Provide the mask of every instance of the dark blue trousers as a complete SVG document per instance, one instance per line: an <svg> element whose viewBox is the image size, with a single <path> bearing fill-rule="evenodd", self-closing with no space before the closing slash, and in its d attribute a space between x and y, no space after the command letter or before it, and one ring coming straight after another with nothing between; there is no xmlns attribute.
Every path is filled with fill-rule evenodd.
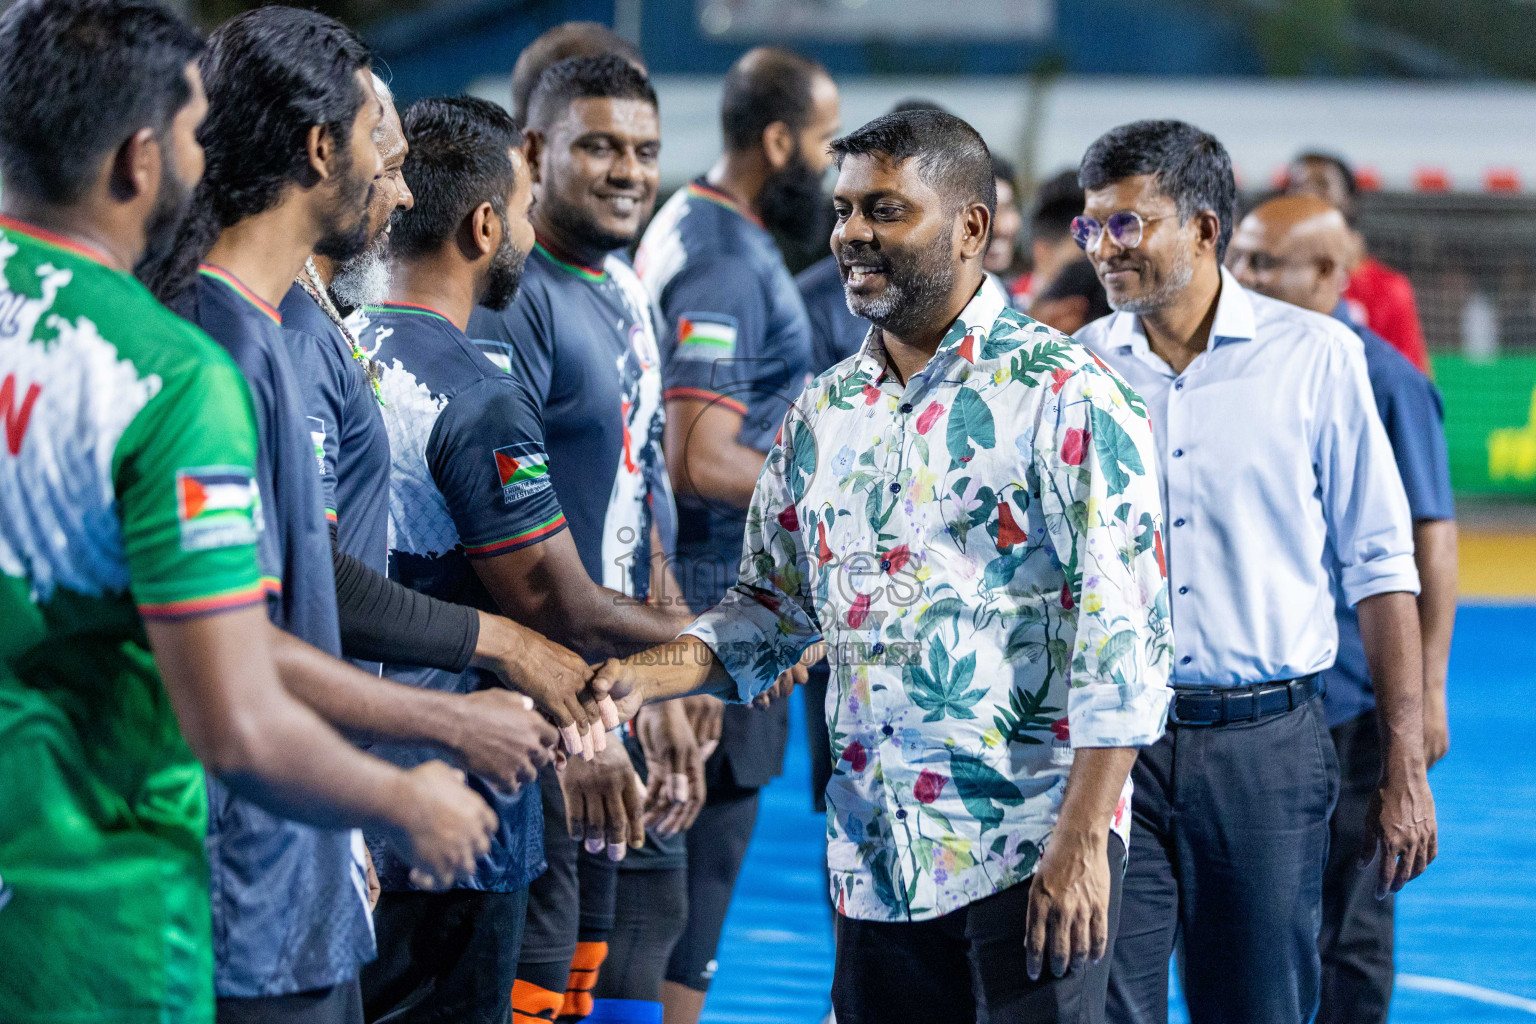
<svg viewBox="0 0 1536 1024"><path fill-rule="evenodd" d="M1324 869L1329 847L1329 817L1338 795L1339 769L1320 698L1292 711L1259 722L1210 727L1170 726L1163 739L1140 753L1134 768L1133 830L1111 971L1106 1019L1113 1024L1166 1024L1169 961L1176 944L1181 948L1184 986L1192 1024L1306 1024L1318 1005L1320 969L1318 946Z"/></svg>

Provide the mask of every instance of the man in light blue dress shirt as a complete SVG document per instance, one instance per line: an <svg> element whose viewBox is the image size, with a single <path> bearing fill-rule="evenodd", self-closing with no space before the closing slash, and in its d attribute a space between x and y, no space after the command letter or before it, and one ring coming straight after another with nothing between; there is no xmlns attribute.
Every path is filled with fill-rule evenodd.
<svg viewBox="0 0 1536 1024"><path fill-rule="evenodd" d="M1436 832L1423 748L1421 651L1410 513L1386 434L1375 411L1360 339L1336 320L1246 291L1220 264L1231 233L1235 190L1229 157L1217 139L1178 121L1148 121L1115 128L1090 146L1079 169L1087 204L1074 228L1118 312L1083 329L1078 338L1122 375L1148 404L1159 457L1175 641L1174 698L1166 737L1142 752L1134 769L1133 832L1110 986L1110 1021L1166 1021L1167 964L1176 940L1183 943L1185 992L1193 1022L1306 1022L1318 1005L1321 890L1339 774L1322 705L1320 673L1332 666L1339 646L1331 579L1357 612L1382 720L1383 773L1366 828L1378 846L1377 893L1396 891L1434 859Z"/></svg>

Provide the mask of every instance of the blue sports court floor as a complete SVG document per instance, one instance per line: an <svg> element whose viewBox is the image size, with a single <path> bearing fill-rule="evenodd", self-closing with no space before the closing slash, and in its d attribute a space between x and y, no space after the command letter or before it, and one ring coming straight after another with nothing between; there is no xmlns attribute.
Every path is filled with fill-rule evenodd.
<svg viewBox="0 0 1536 1024"><path fill-rule="evenodd" d="M1452 751L1431 774L1440 825L1440 856L1425 875L1409 886L1398 905L1398 986L1392 1009L1392 1024L1531 1021L1536 1018L1536 726L1536 606L1463 606L1457 624L1450 676ZM802 703L797 697L786 776L765 791L759 825L727 924L718 973L703 1018L706 1024L817 1024L826 1012L833 948L821 874L823 822L809 806ZM1187 1020L1177 1004L1170 1020Z"/></svg>

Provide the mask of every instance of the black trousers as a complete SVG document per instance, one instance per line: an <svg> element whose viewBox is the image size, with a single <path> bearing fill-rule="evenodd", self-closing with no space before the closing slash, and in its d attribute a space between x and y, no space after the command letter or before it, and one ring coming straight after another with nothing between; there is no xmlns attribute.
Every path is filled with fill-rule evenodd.
<svg viewBox="0 0 1536 1024"><path fill-rule="evenodd" d="M836 950L832 1002L838 1024L893 1024L897 1022L940 1024L1096 1024L1102 1023L1111 958L1070 971L1060 979L1050 973L1048 959L1039 981L1030 981L1025 970L1026 917L1030 884L1026 881L938 918L912 923L859 921L839 915L835 918ZM1111 886L1108 929L1113 944L1121 911L1122 876L1127 862L1121 839L1111 834L1108 845Z"/></svg>
<svg viewBox="0 0 1536 1024"><path fill-rule="evenodd" d="M216 1024L363 1024L363 1010L357 978L322 989L281 996L245 998L219 998L216 1005Z"/></svg>
<svg viewBox="0 0 1536 1024"><path fill-rule="evenodd" d="M511 994L515 977L527 903L527 889L501 894L462 889L443 892L385 891L373 912L380 957L364 968L361 978L366 1019L372 1024L506 1024L511 1018Z"/></svg>
<svg viewBox="0 0 1536 1024"><path fill-rule="evenodd" d="M1385 1024L1394 983L1394 897L1375 899L1376 866L1360 867L1357 855L1365 840L1368 806L1379 783L1381 756L1376 714L1370 711L1330 729L1341 772L1340 796L1330 822L1330 849L1324 877L1322 925L1319 940L1322 968L1321 997L1317 1024Z"/></svg>
<svg viewBox="0 0 1536 1024"><path fill-rule="evenodd" d="M1328 819L1338 795L1338 769L1320 698L1292 711L1258 722L1212 727L1170 726L1162 739L1140 752L1134 767L1133 826L1120 922L1109 987L1108 1019L1115 1024L1166 1024L1168 964L1176 943L1181 944L1185 995L1193 1024L1306 1024L1317 1005L1320 969L1317 941L1321 918L1322 882L1329 842Z"/></svg>

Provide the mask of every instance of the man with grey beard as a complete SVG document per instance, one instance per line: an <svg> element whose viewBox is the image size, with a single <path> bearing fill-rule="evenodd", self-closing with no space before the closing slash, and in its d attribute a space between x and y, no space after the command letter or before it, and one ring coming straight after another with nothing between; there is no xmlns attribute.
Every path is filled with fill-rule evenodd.
<svg viewBox="0 0 1536 1024"><path fill-rule="evenodd" d="M1128 381L1148 410L1156 443L1155 470L1168 520L1168 576L1176 630L1169 728L1135 763L1131 855L1110 981L1109 1020L1166 1023L1168 963L1176 941L1181 941L1184 990L1193 1022L1308 1022L1319 1004L1321 889L1340 774L1319 695L1339 647L1332 579L1357 615L1378 702L1383 769L1365 827L1377 898L1400 889L1436 856L1435 811L1425 774L1420 627L1414 595L1419 591L1408 502L1374 402L1360 339L1337 320L1245 290L1221 264L1232 231L1235 188L1230 159L1216 138L1178 121L1141 121L1110 130L1089 148L1079 170L1086 210L1071 225L1117 312L1085 327L1077 337Z"/></svg>
<svg viewBox="0 0 1536 1024"><path fill-rule="evenodd" d="M331 529L343 652L363 669L377 673L383 661L463 671L471 662L495 672L506 684L528 696L561 727L568 749L582 753L588 718L575 696L590 673L577 655L500 616L431 598L386 579L390 449L378 398L376 369L341 316L337 301L353 307L381 299L389 287L386 260L392 216L414 206L414 198L400 173L408 148L389 88L375 75L374 87L385 110L374 137L382 162L367 216L372 241L361 254L340 265L319 254L307 262L281 305L283 334L296 365L319 472L326 516Z"/></svg>

